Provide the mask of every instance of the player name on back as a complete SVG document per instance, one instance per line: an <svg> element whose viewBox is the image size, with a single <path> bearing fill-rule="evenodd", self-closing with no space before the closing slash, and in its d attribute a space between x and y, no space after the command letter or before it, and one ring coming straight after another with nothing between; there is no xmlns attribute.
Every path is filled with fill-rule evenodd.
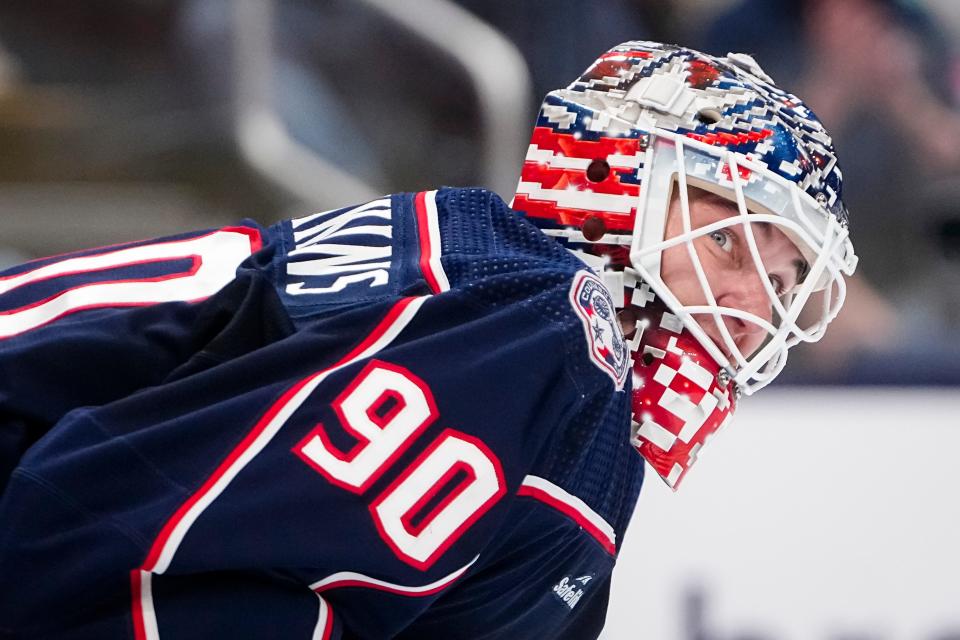
<svg viewBox="0 0 960 640"><path fill-rule="evenodd" d="M350 289L379 287L388 284L391 263L392 239L392 212L390 197L380 199L352 208L332 210L292 220L294 248L288 252L286 292L291 295L316 294L330 294Z"/></svg>

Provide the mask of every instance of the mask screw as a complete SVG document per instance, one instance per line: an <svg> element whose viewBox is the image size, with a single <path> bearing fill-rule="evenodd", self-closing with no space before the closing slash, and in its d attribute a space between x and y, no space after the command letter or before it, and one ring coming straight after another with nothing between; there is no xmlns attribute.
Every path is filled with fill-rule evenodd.
<svg viewBox="0 0 960 640"><path fill-rule="evenodd" d="M827 195L822 192L818 192L815 197L818 204L825 207L828 203L828 199Z"/></svg>
<svg viewBox="0 0 960 640"><path fill-rule="evenodd" d="M731 379L729 373L725 370L721 369L717 375L717 380L720 386L725 389L729 384Z"/></svg>

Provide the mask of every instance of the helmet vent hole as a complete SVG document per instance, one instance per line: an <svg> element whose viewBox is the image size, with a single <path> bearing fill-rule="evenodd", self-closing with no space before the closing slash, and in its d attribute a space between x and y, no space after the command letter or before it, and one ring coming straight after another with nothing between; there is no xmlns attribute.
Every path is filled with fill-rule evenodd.
<svg viewBox="0 0 960 640"><path fill-rule="evenodd" d="M697 112L696 116L696 120L703 124L710 125L717 124L721 119L721 115L718 110L710 108L705 108Z"/></svg>
<svg viewBox="0 0 960 640"><path fill-rule="evenodd" d="M642 361L645 366L649 366L654 362L654 356L651 352L647 352L642 355Z"/></svg>
<svg viewBox="0 0 960 640"><path fill-rule="evenodd" d="M599 241L606 234L606 226L604 220L598 216L590 216L584 220L582 227L582 232L586 240L593 242Z"/></svg>
<svg viewBox="0 0 960 640"><path fill-rule="evenodd" d="M593 159L587 167L586 174L587 178L592 182L600 182L606 179L610 173L610 165L603 159Z"/></svg>

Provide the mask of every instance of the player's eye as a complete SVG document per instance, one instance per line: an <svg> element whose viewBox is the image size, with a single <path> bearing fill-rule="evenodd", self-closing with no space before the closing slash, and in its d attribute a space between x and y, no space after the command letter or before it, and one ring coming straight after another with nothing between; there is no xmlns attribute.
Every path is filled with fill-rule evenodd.
<svg viewBox="0 0 960 640"><path fill-rule="evenodd" d="M786 289L784 285L783 281L778 275L769 274L768 277L771 284L778 297L783 295L786 293Z"/></svg>
<svg viewBox="0 0 960 640"><path fill-rule="evenodd" d="M709 236L722 250L729 253L733 247L733 233L728 229L720 229L710 233Z"/></svg>

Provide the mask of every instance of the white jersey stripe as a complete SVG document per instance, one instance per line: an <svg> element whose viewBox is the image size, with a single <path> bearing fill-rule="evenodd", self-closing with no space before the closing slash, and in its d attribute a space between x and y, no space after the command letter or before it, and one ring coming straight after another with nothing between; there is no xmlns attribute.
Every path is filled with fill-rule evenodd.
<svg viewBox="0 0 960 640"><path fill-rule="evenodd" d="M332 574L310 585L313 590L319 593L330 589L346 587L364 587L409 596L423 596L430 595L442 590L454 582L476 562L479 556L477 556L469 563L437 581L424 585L414 586L397 584L377 579L360 573L345 571Z"/></svg>
<svg viewBox="0 0 960 640"><path fill-rule="evenodd" d="M141 613L143 624L143 629L146 640L159 640L159 634L156 616L152 598L152 587L151 580L152 576L149 572L143 571L138 571L138 575L140 583L140 595Z"/></svg>
<svg viewBox="0 0 960 640"><path fill-rule="evenodd" d="M442 252L438 213L436 202L437 190L425 192L425 203L427 223L427 228L430 250L430 257L429 261L430 269L439 286L441 292L447 291L451 288L448 279L444 271L440 260Z"/></svg>
<svg viewBox="0 0 960 640"><path fill-rule="evenodd" d="M555 508L573 519L592 535L611 553L615 553L616 533L612 526L602 517L579 498L569 493L560 487L541 477L529 475L524 478L518 491L518 495L525 495L540 500L546 504Z"/></svg>
<svg viewBox="0 0 960 640"><path fill-rule="evenodd" d="M312 636L312 640L328 640L331 636L333 622L332 609L323 597L318 594L319 602L318 620Z"/></svg>

